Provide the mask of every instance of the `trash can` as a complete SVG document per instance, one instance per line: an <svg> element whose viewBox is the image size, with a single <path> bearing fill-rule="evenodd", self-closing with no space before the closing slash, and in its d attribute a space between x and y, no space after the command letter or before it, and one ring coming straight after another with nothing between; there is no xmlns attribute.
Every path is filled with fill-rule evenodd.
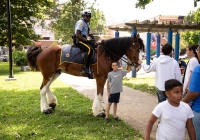
<svg viewBox="0 0 200 140"><path fill-rule="evenodd" d="M132 78L136 78L136 71L134 70L132 70Z"/></svg>

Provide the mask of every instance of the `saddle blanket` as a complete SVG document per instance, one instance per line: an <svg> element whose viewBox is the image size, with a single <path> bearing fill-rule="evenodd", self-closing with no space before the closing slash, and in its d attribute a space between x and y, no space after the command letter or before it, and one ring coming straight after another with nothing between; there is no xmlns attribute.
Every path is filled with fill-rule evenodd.
<svg viewBox="0 0 200 140"><path fill-rule="evenodd" d="M65 62L74 63L80 64L84 64L84 58L83 60L84 55L84 52L79 49L81 48L73 47L71 46L73 45L64 45L62 48L61 59L61 63ZM94 51L94 54L90 61L90 64L95 64L97 61L96 57L96 53Z"/></svg>

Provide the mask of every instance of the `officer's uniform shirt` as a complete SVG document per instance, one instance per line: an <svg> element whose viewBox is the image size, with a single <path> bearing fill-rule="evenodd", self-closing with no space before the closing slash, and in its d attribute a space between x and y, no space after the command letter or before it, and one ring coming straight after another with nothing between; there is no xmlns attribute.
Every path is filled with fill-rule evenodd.
<svg viewBox="0 0 200 140"><path fill-rule="evenodd" d="M85 35L87 39L88 35L88 24L86 21L85 22L83 18L81 19L80 20L76 22L75 29L75 33L76 35L76 30L80 30L81 32L82 37L84 35Z"/></svg>

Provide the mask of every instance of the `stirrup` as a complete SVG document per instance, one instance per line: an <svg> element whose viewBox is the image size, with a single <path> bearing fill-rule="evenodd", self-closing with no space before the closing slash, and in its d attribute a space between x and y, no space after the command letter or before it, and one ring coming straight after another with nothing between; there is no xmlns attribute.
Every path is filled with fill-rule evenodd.
<svg viewBox="0 0 200 140"><path fill-rule="evenodd" d="M89 74L92 74L94 71L90 66L88 70Z"/></svg>
<svg viewBox="0 0 200 140"><path fill-rule="evenodd" d="M83 66L81 74L89 74L89 69L87 67Z"/></svg>

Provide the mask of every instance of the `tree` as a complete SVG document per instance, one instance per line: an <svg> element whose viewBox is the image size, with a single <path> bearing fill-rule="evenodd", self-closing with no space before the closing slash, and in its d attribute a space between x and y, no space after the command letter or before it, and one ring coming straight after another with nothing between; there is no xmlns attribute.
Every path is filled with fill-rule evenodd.
<svg viewBox="0 0 200 140"><path fill-rule="evenodd" d="M56 39L62 39L62 43L66 43L68 44L72 42L72 36L74 33L75 24L81 17L81 11L84 9L91 9L92 13L92 18L90 23L90 27L91 29L90 33L104 33L105 21L105 17L101 11L97 9L94 8L95 1L91 4L84 2L86 1L80 0L69 0L69 1L62 5L62 6L61 10L57 11L58 10L54 10L54 12L59 12L59 15L57 17L53 16L50 18L54 19L50 26L51 30L53 30L54 34ZM49 12L49 15L55 15L57 14L52 14L52 11L49 11L47 13Z"/></svg>
<svg viewBox="0 0 200 140"><path fill-rule="evenodd" d="M154 1L152 0L137 0L136 4L135 5L136 9L137 8L145 9L145 6L150 3ZM194 0L194 7L197 7L197 2L199 2L200 0Z"/></svg>
<svg viewBox="0 0 200 140"><path fill-rule="evenodd" d="M33 25L38 21L36 20L41 19L45 18L43 12L46 8L51 7L56 4L56 0L12 0L10 5L11 11L12 40L12 45L16 47L20 46L21 45L26 45L31 44L31 40L36 40L40 38L40 36L36 34L33 28ZM8 30L7 23L7 16L6 1L8 0L1 0L0 3L0 46L7 46L8 44L8 39L7 34Z"/></svg>
<svg viewBox="0 0 200 140"><path fill-rule="evenodd" d="M180 40L180 49L185 49L188 45L188 44L184 39L182 36L183 33L180 33L180 37L181 35ZM172 43L173 45L171 46L175 47L175 40L175 36L173 36L173 40L174 40Z"/></svg>
<svg viewBox="0 0 200 140"><path fill-rule="evenodd" d="M188 31L182 34L182 38L189 44L187 45L192 44L198 44L199 42L200 30L196 30L198 31ZM195 11L190 11L186 17L184 17L184 21L187 22L193 23L196 22L200 22L200 8L199 8Z"/></svg>

